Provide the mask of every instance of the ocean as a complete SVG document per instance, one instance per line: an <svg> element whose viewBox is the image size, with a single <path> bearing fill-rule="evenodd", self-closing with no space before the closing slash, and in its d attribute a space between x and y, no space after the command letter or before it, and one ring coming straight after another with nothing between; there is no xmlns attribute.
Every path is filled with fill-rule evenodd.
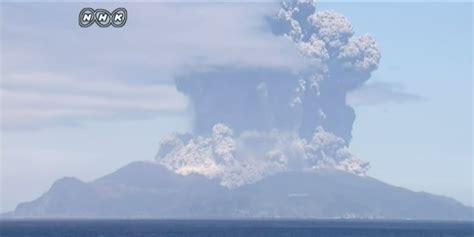
<svg viewBox="0 0 474 237"><path fill-rule="evenodd" d="M222 237L334 237L474 237L474 222L445 222L423 221L357 221L335 220L2 220L0 224L0 237L7 237Z"/></svg>

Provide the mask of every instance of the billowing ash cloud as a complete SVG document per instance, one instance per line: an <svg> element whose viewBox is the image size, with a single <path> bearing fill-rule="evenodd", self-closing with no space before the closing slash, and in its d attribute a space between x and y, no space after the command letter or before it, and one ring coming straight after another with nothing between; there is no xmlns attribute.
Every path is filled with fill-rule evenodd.
<svg viewBox="0 0 474 237"><path fill-rule="evenodd" d="M223 186L232 188L257 181L268 175L284 171L297 171L324 168L334 168L351 172L357 174L364 174L369 165L351 154L345 145L344 140L319 128L315 132L312 139L308 141L299 137L298 133L290 132L280 132L275 130L267 132L246 131L236 136L229 127L222 124L216 124L212 130L212 134L208 136L195 136L188 134L172 134L162 140L158 157L161 164L181 175L186 175L194 173L201 174L209 178L218 178Z"/></svg>
<svg viewBox="0 0 474 237"><path fill-rule="evenodd" d="M348 151L348 146L352 137L351 131L355 116L354 110L345 103L347 93L363 84L377 67L380 57L380 52L374 39L367 34L355 38L353 28L348 19L337 13L330 11L317 12L314 3L307 1L282 2L281 9L273 16L267 18L273 33L291 40L307 61L302 70L290 71L285 69L220 66L192 72L176 77L177 89L189 97L194 110L193 134L172 135L162 141L156 160L169 169L183 175L195 173L220 180L222 185L229 187L236 187L253 182L273 173L292 170L309 170L321 168L334 168L362 175L367 171L368 163L361 161Z"/></svg>

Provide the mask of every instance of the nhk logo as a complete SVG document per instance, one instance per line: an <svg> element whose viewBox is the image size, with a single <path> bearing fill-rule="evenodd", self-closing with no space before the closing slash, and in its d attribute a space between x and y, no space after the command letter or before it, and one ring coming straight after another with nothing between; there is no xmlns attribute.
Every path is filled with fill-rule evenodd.
<svg viewBox="0 0 474 237"><path fill-rule="evenodd" d="M108 27L111 25L114 27L122 27L126 24L127 18L127 12L125 8L118 8L111 12L104 9L97 9L95 10L91 8L83 8L79 14L79 25L84 28L88 27L96 23L100 27Z"/></svg>

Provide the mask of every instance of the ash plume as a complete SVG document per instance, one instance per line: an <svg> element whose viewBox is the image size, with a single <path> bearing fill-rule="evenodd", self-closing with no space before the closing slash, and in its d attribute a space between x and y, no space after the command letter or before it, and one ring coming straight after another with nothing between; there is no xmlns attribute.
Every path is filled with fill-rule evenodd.
<svg viewBox="0 0 474 237"><path fill-rule="evenodd" d="M352 128L355 118L354 110L345 102L347 93L360 86L369 79L372 71L376 70L380 57L380 52L374 39L369 35L354 36L354 30L347 18L333 11L317 11L314 3L310 1L284 1L276 15L267 17L269 25L276 36L288 38L305 59L305 68L293 72L285 69L226 66L214 67L177 76L175 81L178 90L189 97L193 107L193 134L174 134L162 140L156 160L178 174L187 175L193 173L201 174L213 179L219 179L222 185L232 188L254 182L274 173L292 170L305 171L322 168L330 168L342 170L364 176L370 164L355 157L348 149L352 136Z"/></svg>
<svg viewBox="0 0 474 237"><path fill-rule="evenodd" d="M363 175L369 164L359 159L349 152L343 139L318 127L311 140L302 139L296 132L282 132L274 130L266 132L258 131L246 131L237 135L228 127L223 124L216 124L212 129L212 134L208 136L196 136L188 134L171 134L163 139L157 157L161 164L181 175L200 174L212 179L218 178L223 186L233 188L260 180L266 176L279 172L288 171L308 171L321 168L333 168Z"/></svg>

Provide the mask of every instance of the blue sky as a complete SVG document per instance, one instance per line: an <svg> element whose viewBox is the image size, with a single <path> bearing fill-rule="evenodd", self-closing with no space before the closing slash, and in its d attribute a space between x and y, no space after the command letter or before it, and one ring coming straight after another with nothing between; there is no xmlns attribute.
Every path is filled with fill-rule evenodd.
<svg viewBox="0 0 474 237"><path fill-rule="evenodd" d="M473 66L472 55L472 4L426 3L393 3L377 4L373 3L359 4L321 4L321 8L333 9L346 15L351 21L358 31L369 32L376 37L382 52L382 58L379 68L373 75L371 82L381 81L402 84L408 92L420 96L422 100L411 103L356 107L357 119L354 126L354 140L352 144L353 151L360 156L371 161L372 167L370 174L387 182L416 190L423 190L455 197L472 205L473 176L472 147L472 70Z"/></svg>
<svg viewBox="0 0 474 237"><path fill-rule="evenodd" d="M18 202L31 200L47 190L54 181L64 176L72 176L89 181L108 173L134 160L152 160L157 151L159 138L170 132L191 130L191 113L185 97L174 90L173 75L187 67L204 67L208 65L246 65L297 68L301 59L290 43L266 32L263 17L276 9L274 4L181 4L125 4L130 13L128 25L122 29L80 29L77 25L77 15L81 8L92 4L27 4L2 4L2 75L1 86L2 109L1 160L1 211L12 210ZM375 72L365 88L355 95L355 108L357 116L354 126L351 150L361 158L372 163L369 175L391 184L453 197L467 204L473 205L472 118L472 68L472 3L320 3L317 10L332 9L345 15L352 23L357 34L370 33L377 41L382 53L379 69ZM117 7L109 4L106 8Z"/></svg>

